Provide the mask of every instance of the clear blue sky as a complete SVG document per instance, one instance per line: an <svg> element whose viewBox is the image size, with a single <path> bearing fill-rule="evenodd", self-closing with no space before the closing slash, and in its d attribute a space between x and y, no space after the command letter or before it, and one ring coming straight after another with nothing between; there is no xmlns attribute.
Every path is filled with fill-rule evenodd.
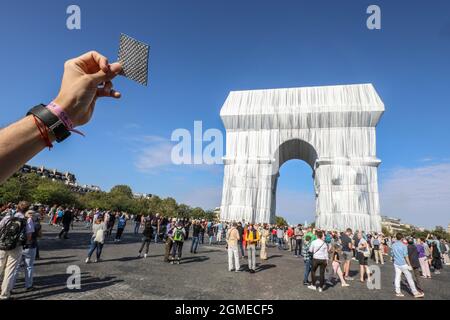
<svg viewBox="0 0 450 320"><path fill-rule="evenodd" d="M123 78L115 80L115 85L124 95L120 101L102 101L98 103L94 121L85 127L86 138L74 136L50 152L44 151L30 163L74 172L81 183L96 184L107 190L115 184L129 184L135 191L170 196L191 204L212 207L219 206L223 169L221 165L210 168L192 166L174 167L165 160L171 133L176 128L193 129L193 120L202 120L204 128L224 128L218 114L229 90L358 83L372 82L386 105L386 112L378 127L378 156L383 162L380 168L380 183L383 214L400 217L407 221L425 226L446 225L450 222L450 71L450 1L365 1L361 0L299 1L133 1L122 1L9 1L0 12L0 32L2 41L0 86L2 99L0 106L0 127L22 117L29 107L41 102L48 102L57 94L64 61L94 48L114 60L117 54L119 34L123 32L150 44L150 86L145 88ZM291 223L310 220L314 217L311 173L309 167L301 161L290 161L283 166L279 183L279 214L286 216ZM382 30L372 32L366 28L366 8L371 4L379 4L382 14ZM77 31L66 30L66 7L74 3L81 7L82 29Z"/></svg>

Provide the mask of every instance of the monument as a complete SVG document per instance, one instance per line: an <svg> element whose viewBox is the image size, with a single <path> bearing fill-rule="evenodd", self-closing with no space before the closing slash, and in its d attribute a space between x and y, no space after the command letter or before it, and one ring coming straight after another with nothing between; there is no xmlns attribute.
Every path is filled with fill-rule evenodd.
<svg viewBox="0 0 450 320"><path fill-rule="evenodd" d="M279 170L283 163L292 159L302 159L311 166L316 200L316 227L329 230L343 230L349 227L354 230L381 231L381 223L377 177L377 168L381 162L376 156L376 134L375 129L384 111L384 105L372 84L348 85L242 91L231 91L220 112L226 131L226 154L224 158L224 177L221 210L221 219L228 221L244 221L256 223L273 223L275 216L277 180L279 176Z"/></svg>

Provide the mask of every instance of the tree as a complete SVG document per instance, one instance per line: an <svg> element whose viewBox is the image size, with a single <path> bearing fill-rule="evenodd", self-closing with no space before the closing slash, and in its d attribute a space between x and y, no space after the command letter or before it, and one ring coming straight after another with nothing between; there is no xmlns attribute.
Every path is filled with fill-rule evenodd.
<svg viewBox="0 0 450 320"><path fill-rule="evenodd" d="M77 203L75 195L71 192L67 186L62 183L57 182L53 182L49 180L45 180L37 186L35 190L32 193L32 198L34 202L45 204L71 205L75 206Z"/></svg>
<svg viewBox="0 0 450 320"><path fill-rule="evenodd" d="M286 220L282 217L280 216L276 216L275 219L275 224L279 226L287 226L288 224Z"/></svg>
<svg viewBox="0 0 450 320"><path fill-rule="evenodd" d="M162 215L170 217L174 217L177 216L177 211L178 205L174 198L169 197L162 200L160 206L160 210Z"/></svg>
<svg viewBox="0 0 450 320"><path fill-rule="evenodd" d="M177 210L177 216L181 218L186 218L190 217L192 210L190 206L183 204L179 204Z"/></svg>
<svg viewBox="0 0 450 320"><path fill-rule="evenodd" d="M116 185L110 190L110 194L116 196L123 196L127 198L132 199L133 197L133 193L131 187L130 187L126 185Z"/></svg>

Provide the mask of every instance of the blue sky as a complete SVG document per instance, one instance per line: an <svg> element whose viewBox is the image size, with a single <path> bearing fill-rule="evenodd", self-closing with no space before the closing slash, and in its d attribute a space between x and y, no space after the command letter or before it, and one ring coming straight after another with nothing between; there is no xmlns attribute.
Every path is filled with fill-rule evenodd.
<svg viewBox="0 0 450 320"><path fill-rule="evenodd" d="M179 201L210 208L220 205L223 166L174 166L167 161L171 132L179 127L193 130L195 120L202 120L204 129L217 128L223 131L219 111L230 90L271 88L372 82L386 105L386 111L377 129L378 156L383 162L379 171L382 213L424 226L447 225L450 221L450 76L450 1L323 1L135 1L122 1L11 1L0 10L0 33L2 38L0 87L2 91L2 102L0 106L0 127L22 117L28 108L41 102L48 102L57 94L64 61L92 49L99 51L113 60L117 55L119 34L123 32L150 44L150 87L143 87L122 78L115 80L115 87L124 94L120 101L103 100L98 103L94 120L83 129L87 137L74 136L50 152L44 151L30 163L74 172L81 183L96 184L107 190L115 184L129 184L135 191L175 197ZM314 203L310 168L304 162L292 160L282 167L278 193L278 212L292 222L312 221L314 215ZM382 30L371 31L366 28L366 8L372 4L380 5L382 15ZM66 9L71 3L81 6L82 30L71 31L66 28Z"/></svg>

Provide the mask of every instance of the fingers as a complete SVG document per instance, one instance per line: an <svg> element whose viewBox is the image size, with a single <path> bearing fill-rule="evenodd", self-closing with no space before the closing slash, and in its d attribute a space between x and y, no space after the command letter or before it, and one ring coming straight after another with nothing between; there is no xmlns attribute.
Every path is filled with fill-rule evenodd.
<svg viewBox="0 0 450 320"><path fill-rule="evenodd" d="M114 63L110 65L109 65L107 73L106 71L100 70L96 73L90 75L95 84L98 85L103 82L107 82L110 81L116 77L122 71L122 67L120 63Z"/></svg>
<svg viewBox="0 0 450 320"><path fill-rule="evenodd" d="M77 58L78 59L79 59L85 63L90 67L97 66L99 70L104 71L102 72L107 73L110 71L109 68L109 63L107 58L99 53L95 51L90 51Z"/></svg>
<svg viewBox="0 0 450 320"><path fill-rule="evenodd" d="M100 97L110 97L118 99L121 97L121 93L112 89L113 87L113 85L111 81L107 81L102 88L98 88L97 91L97 96Z"/></svg>

